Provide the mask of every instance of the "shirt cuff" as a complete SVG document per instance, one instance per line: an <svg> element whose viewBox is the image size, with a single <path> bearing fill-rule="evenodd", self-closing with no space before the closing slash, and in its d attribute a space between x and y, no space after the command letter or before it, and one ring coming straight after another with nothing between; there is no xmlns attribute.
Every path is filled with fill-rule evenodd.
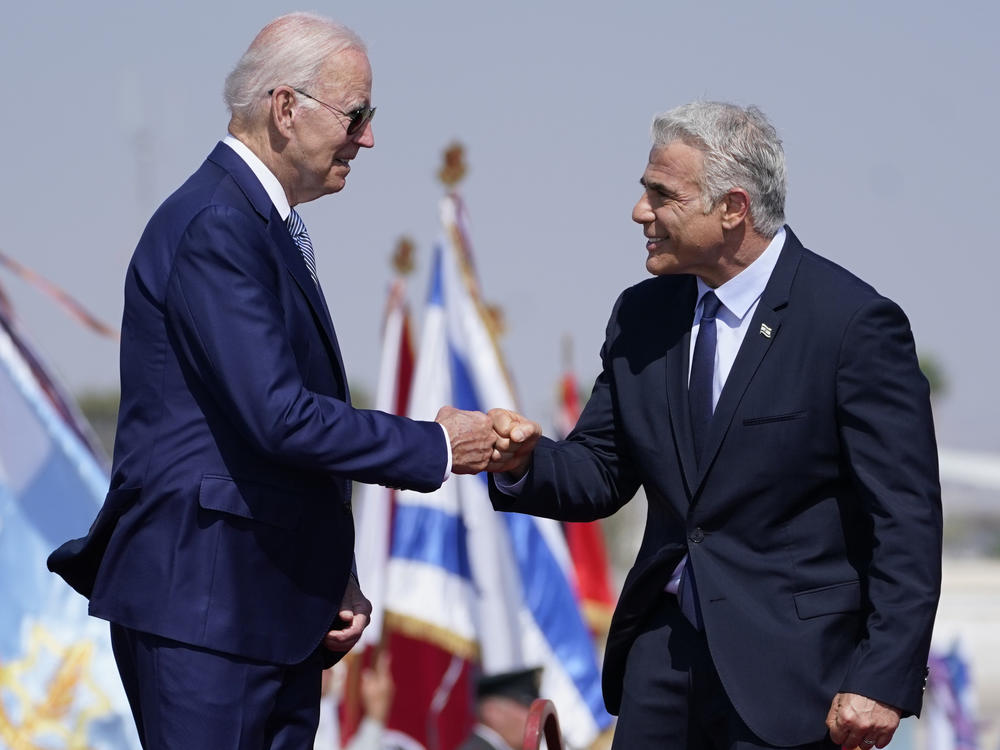
<svg viewBox="0 0 1000 750"><path fill-rule="evenodd" d="M452 463L452 452L449 433L443 424L438 423L443 432L447 453L447 459L444 476L442 480L442 483L448 480L451 473Z"/></svg>
<svg viewBox="0 0 1000 750"><path fill-rule="evenodd" d="M496 473L494 477L495 486L500 492L506 495L515 497L520 495L527 479L528 474L526 473L518 480L511 482L512 475L508 473Z"/></svg>
<svg viewBox="0 0 1000 750"><path fill-rule="evenodd" d="M676 595L678 594L680 580L682 576L683 570L688 561L688 555L685 554L675 568L664 590L669 593Z"/></svg>

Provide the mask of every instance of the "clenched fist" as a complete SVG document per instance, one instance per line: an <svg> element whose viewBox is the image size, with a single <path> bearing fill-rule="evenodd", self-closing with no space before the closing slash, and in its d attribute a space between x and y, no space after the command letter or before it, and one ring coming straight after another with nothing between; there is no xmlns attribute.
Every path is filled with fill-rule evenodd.
<svg viewBox="0 0 1000 750"><path fill-rule="evenodd" d="M490 472L506 472L518 479L525 475L530 464L533 450L542 433L540 425L510 410L494 408L488 413L492 421L493 429L497 436L492 459L487 468Z"/></svg>
<svg viewBox="0 0 1000 750"><path fill-rule="evenodd" d="M447 431L451 442L452 458L452 472L456 474L474 474L484 470L492 457L496 435L493 430L493 422L485 413L459 410L449 406L443 406L438 412L435 421L443 425Z"/></svg>

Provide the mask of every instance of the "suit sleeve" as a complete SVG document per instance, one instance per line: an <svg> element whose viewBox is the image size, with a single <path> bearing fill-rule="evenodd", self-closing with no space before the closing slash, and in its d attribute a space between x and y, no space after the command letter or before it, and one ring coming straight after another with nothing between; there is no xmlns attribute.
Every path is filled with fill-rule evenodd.
<svg viewBox="0 0 1000 750"><path fill-rule="evenodd" d="M631 499L641 484L631 461L620 422L621 417L618 405L610 351L618 329L618 312L623 298L619 298L607 328L607 336L601 352L603 368L595 383L590 397L575 427L566 440L557 442L543 437L534 450L531 468L517 496L506 495L498 490L491 476L491 499L496 510L519 512L566 521L591 521L611 515Z"/></svg>
<svg viewBox="0 0 1000 750"><path fill-rule="evenodd" d="M841 689L892 704L908 714L919 712L934 618L940 591L942 536L942 517L937 459L927 381L919 370L909 323L901 310L893 303L880 297L863 306L854 316L843 340L837 379L837 396L840 437L851 477L871 525L871 557L865 582L870 606L865 635L856 649Z"/></svg>
<svg viewBox="0 0 1000 750"><path fill-rule="evenodd" d="M298 369L286 327L286 314L277 295L277 274L287 273L258 225L239 211L214 205L199 213L186 229L176 253L167 287L165 315L179 353L228 417L253 447L275 460L352 479L426 491L441 485L448 453L439 424L419 422L375 411L353 409L344 401L307 390Z"/></svg>

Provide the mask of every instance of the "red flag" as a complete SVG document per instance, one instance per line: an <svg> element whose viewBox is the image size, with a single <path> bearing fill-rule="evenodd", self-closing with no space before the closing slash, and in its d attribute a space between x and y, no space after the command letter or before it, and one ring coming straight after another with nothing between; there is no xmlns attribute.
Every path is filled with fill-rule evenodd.
<svg viewBox="0 0 1000 750"><path fill-rule="evenodd" d="M599 521L581 523L563 522L563 527L575 574L578 595L584 615L594 635L603 635L607 632L616 601L610 582L610 569L607 556L604 537ZM581 410L578 386L575 376L568 367L560 382L559 405L555 421L558 437L565 437L575 425ZM568 342L565 347L568 353Z"/></svg>
<svg viewBox="0 0 1000 750"><path fill-rule="evenodd" d="M387 723L388 739L398 732L429 750L455 750L470 733L475 722L474 687L474 657L451 650L426 633L416 632L411 635L401 623L389 623L387 627L387 646L391 654L392 673L397 689Z"/></svg>

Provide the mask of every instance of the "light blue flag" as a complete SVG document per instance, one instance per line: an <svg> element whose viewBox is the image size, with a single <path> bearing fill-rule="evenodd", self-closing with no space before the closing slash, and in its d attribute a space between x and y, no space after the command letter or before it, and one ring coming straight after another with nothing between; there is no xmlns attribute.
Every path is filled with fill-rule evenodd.
<svg viewBox="0 0 1000 750"><path fill-rule="evenodd" d="M87 602L45 567L48 553L68 539L84 535L101 504L108 485L107 473L87 439L87 427L24 340L0 309L0 603L0 747L30 750L138 750L139 744L111 652L107 623L88 617Z"/></svg>

